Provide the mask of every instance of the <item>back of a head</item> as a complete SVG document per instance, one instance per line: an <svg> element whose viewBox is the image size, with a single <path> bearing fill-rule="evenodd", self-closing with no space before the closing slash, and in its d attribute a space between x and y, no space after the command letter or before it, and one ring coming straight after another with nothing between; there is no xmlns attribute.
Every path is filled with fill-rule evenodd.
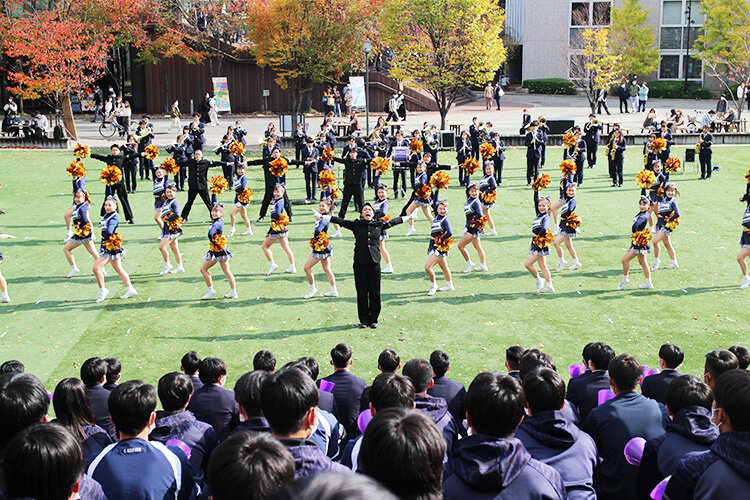
<svg viewBox="0 0 750 500"><path fill-rule="evenodd" d="M590 357L589 353L591 346L595 343L591 342L590 342L586 344L582 350L582 358L587 369L588 367L588 362L590 361Z"/></svg>
<svg viewBox="0 0 750 500"><path fill-rule="evenodd" d="M547 354L537 349L529 349L524 352L521 358L519 365L519 376L522 381L526 374L541 368L549 368L556 371L556 367L551 357Z"/></svg>
<svg viewBox="0 0 750 500"><path fill-rule="evenodd" d="M738 358L739 365L739 369L746 370L750 364L750 350L744 346L738 345L733 346L728 349Z"/></svg>
<svg viewBox="0 0 750 500"><path fill-rule="evenodd" d="M174 412L185 408L193 392L193 383L186 374L178 372L171 372L166 374L159 379L157 388L159 400L164 410L168 412Z"/></svg>
<svg viewBox="0 0 750 500"><path fill-rule="evenodd" d="M263 384L261 388L261 403L264 416L267 420L274 434L284 436L297 432L302 426L305 417L312 407L317 407L319 400L319 392L311 377L295 367L278 371L270 376Z"/></svg>
<svg viewBox="0 0 750 500"><path fill-rule="evenodd" d="M673 415L683 409L688 407L699 406L709 410L711 409L714 397L710 388L705 383L690 375L682 375L672 380L666 389L664 398L667 408Z"/></svg>
<svg viewBox="0 0 750 500"><path fill-rule="evenodd" d="M90 400L84 384L81 380L72 377L61 380L55 388L52 401L57 421L61 424L69 428L78 429L84 425L94 425L94 420Z"/></svg>
<svg viewBox="0 0 750 500"><path fill-rule="evenodd" d="M446 451L446 442L440 430L430 418L417 411L390 408L377 413L366 429L363 437L359 460L362 472L383 484L393 493L400 498L420 499L441 498L442 487L443 461Z"/></svg>
<svg viewBox="0 0 750 500"><path fill-rule="evenodd" d="M197 352L193 351L189 351L181 358L181 366L183 370L187 375L191 376L198 372L201 359Z"/></svg>
<svg viewBox="0 0 750 500"><path fill-rule="evenodd" d="M738 432L746 432L750 431L750 371L736 369L724 372L718 379L713 391L716 402L716 407L724 410L730 420L733 431Z"/></svg>
<svg viewBox="0 0 750 500"><path fill-rule="evenodd" d="M448 370L450 366L450 359L448 353L442 350L436 350L431 353L430 358L430 363L432 367L434 373L436 377L440 377L445 376L445 374Z"/></svg>
<svg viewBox="0 0 750 500"><path fill-rule="evenodd" d="M5 450L2 470L5 481L7 498L32 498L36 500L67 500L84 471L84 456L78 440L62 426L51 424L36 424L18 433L10 442Z"/></svg>
<svg viewBox="0 0 750 500"><path fill-rule="evenodd" d="M199 378L203 384L215 384L219 382L219 379L227 374L226 366L223 360L213 357L209 357L202 360L199 365Z"/></svg>
<svg viewBox="0 0 750 500"><path fill-rule="evenodd" d="M139 380L131 380L117 386L110 394L108 401L109 412L113 422L121 435L128 436L134 436L138 434L149 425L150 416L155 410L157 402L157 395L154 387Z"/></svg>
<svg viewBox="0 0 750 500"><path fill-rule="evenodd" d="M232 436L218 446L211 456L207 471L207 479L213 500L262 500L270 497L287 484L294 480L295 470L294 459L287 449L277 440L268 435L246 432L241 432Z"/></svg>
<svg viewBox="0 0 750 500"><path fill-rule="evenodd" d="M673 344L665 344L660 347L659 354L660 359L664 360L665 364L668 369L675 369L684 361L684 353L681 348Z"/></svg>
<svg viewBox="0 0 750 500"><path fill-rule="evenodd" d="M615 357L615 351L608 345L601 342L594 342L589 348L588 353L589 359L593 365L595 370L608 370L609 364Z"/></svg>
<svg viewBox="0 0 750 500"><path fill-rule="evenodd" d="M417 358L408 361L403 367L402 374L410 379L417 394L424 393L428 388L433 376L433 369L431 364L427 361L423 359Z"/></svg>
<svg viewBox="0 0 750 500"><path fill-rule="evenodd" d="M715 381L725 372L732 369L737 369L739 366L739 361L733 353L727 350L718 349L705 354L705 372L709 373Z"/></svg>
<svg viewBox="0 0 750 500"><path fill-rule="evenodd" d="M523 389L524 395L532 415L546 411L558 411L563 407L565 400L565 384L561 376L556 372L547 368L543 368L531 372L523 379Z"/></svg>
<svg viewBox="0 0 750 500"><path fill-rule="evenodd" d="M351 359L353 353L352 348L348 345L344 343L338 343L331 351L331 357L334 367L339 369L344 368L348 366Z"/></svg>
<svg viewBox="0 0 750 500"><path fill-rule="evenodd" d="M253 359L253 370L263 370L271 372L275 370L276 364L276 359L274 355L271 351L265 350L259 350L255 355Z"/></svg>
<svg viewBox="0 0 750 500"><path fill-rule="evenodd" d="M104 359L107 365L106 378L106 384L112 384L116 383L121 372L122 367L120 362L117 358L109 357Z"/></svg>
<svg viewBox="0 0 750 500"><path fill-rule="evenodd" d="M82 365L80 370L81 380L88 386L92 386L100 383L103 377L106 377L107 369L107 363L102 358L94 357L86 360Z"/></svg>
<svg viewBox="0 0 750 500"><path fill-rule="evenodd" d="M374 380L369 393L370 402L377 413L386 408L414 409L415 391L414 386L409 378L402 375L391 373L380 373Z"/></svg>
<svg viewBox="0 0 750 500"><path fill-rule="evenodd" d="M41 422L47 414L49 406L49 396L42 382L35 375L23 373L10 373L0 376L0 448L19 432L32 425Z"/></svg>
<svg viewBox="0 0 750 500"><path fill-rule="evenodd" d="M299 363L303 363L307 366L314 381L318 379L319 373L319 364L315 358L311 357L303 357L297 360Z"/></svg>
<svg viewBox="0 0 750 500"><path fill-rule="evenodd" d="M638 360L628 354L621 354L612 359L608 367L608 373L614 384L619 391L626 392L635 390L642 376L642 367Z"/></svg>
<svg viewBox="0 0 750 500"><path fill-rule="evenodd" d="M378 365L382 373L395 373L400 365L400 356L394 350L390 349L384 349L380 354L378 358Z"/></svg>
<svg viewBox="0 0 750 500"><path fill-rule="evenodd" d="M274 500L369 500L373 499L384 500L397 500L397 497L381 485L369 477L361 474L350 474L338 472L325 472L310 476L301 478L295 481L276 496Z"/></svg>
<svg viewBox="0 0 750 500"><path fill-rule="evenodd" d="M519 369L521 357L523 356L524 351L523 347L518 345L514 345L506 348L506 361L510 370L517 370Z"/></svg>
<svg viewBox="0 0 750 500"><path fill-rule="evenodd" d="M474 430L478 433L501 438L511 437L524 416L525 399L521 385L514 378L509 375L498 372L484 372L477 375L470 385L464 401L468 418Z"/></svg>
<svg viewBox="0 0 750 500"><path fill-rule="evenodd" d="M10 360L3 362L0 366L0 375L11 373L25 373L25 368L24 364L20 361L16 360Z"/></svg>
<svg viewBox="0 0 750 500"><path fill-rule="evenodd" d="M243 374L237 381L234 387L235 399L240 406L244 409L248 417L260 416L262 410L261 403L261 387L271 375L270 371L262 370L256 370Z"/></svg>

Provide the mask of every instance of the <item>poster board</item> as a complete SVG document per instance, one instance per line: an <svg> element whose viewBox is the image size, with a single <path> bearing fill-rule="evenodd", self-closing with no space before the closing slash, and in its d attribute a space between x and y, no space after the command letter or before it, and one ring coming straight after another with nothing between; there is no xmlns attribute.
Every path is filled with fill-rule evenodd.
<svg viewBox="0 0 750 500"><path fill-rule="evenodd" d="M227 78L225 77L213 77L212 79L214 96L216 107L218 112L231 112L230 101Z"/></svg>

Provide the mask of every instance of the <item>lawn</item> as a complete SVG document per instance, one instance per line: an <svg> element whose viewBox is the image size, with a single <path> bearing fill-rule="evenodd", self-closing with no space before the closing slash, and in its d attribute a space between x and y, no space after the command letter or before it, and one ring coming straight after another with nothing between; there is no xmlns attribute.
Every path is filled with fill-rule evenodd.
<svg viewBox="0 0 750 500"><path fill-rule="evenodd" d="M299 273L262 276L268 266L259 246L268 224L255 224L263 183L257 166L247 175L258 200L250 208L255 236L230 238L229 247L236 257L230 262L238 280L239 300L199 301L205 287L198 270L207 246L204 206L197 204L180 240L187 274L162 277L149 183L143 183L131 198L137 224L120 226L128 253L124 261L139 294L128 301L117 299L124 289L112 271L107 279L111 299L96 305L97 287L90 270L91 260L82 248L75 253L83 273L71 279L62 278L69 268L62 252L63 214L71 202L70 179L64 171L73 154L35 151L3 152L0 158L0 233L12 233L17 239L0 241L5 260L2 265L13 302L0 305L0 359L19 358L51 388L61 377L78 376L80 364L89 356L116 356L122 361L124 379L140 378L155 383L164 372L178 370L180 357L188 350L223 358L229 366L229 385L251 367L253 354L261 348L273 350L280 364L307 354L318 358L326 374L329 350L340 341L354 346L354 373L370 380L376 373L377 356L383 348L394 348L404 361L441 348L453 356L451 376L466 383L480 370L503 370L505 348L513 344L544 349L554 357L560 372L579 360L583 344L601 339L619 352L629 352L653 368L660 344L673 341L687 351L683 371L702 374L703 354L715 348L748 342L750 290L738 290L741 277L735 258L744 206L737 201L745 189L745 173L750 162L750 147L715 147L714 158L721 168L709 182L699 180L692 163L686 173L673 176L678 184L682 223L673 236L681 268L654 272L655 291L636 290L643 273L635 266L628 291L615 291L621 275L620 258L629 245L631 220L637 211L638 188L632 180L642 165L642 155L633 149L627 152L625 187L611 189L603 157L595 170L587 170L577 200L584 227L575 244L584 268L554 276L556 294L537 295L534 280L523 267L530 240L530 223L534 215L531 190L524 185L524 150L510 150L494 216L500 235L483 239L489 272L454 276L456 292L426 296L429 284L423 269L427 245L427 223L422 217L416 221L417 234L406 239L404 226L393 229L388 244L397 273L383 278L383 312L378 330L356 328L356 300L351 266L353 238L345 231L344 240L334 240L333 266L341 296L334 299L321 297L328 287L320 267L315 268L321 296L303 301L308 286L302 268L308 256L313 217L309 208L296 207L289 234ZM101 163L87 159L88 183L96 216L105 189L97 179ZM463 227L463 190L454 186L444 192L452 203L448 211L457 232ZM550 148L547 169L554 182L545 192L556 197L560 148ZM300 169L289 172L290 198L302 198L305 190ZM219 297L228 290L227 284L217 265L214 274ZM463 269L464 261L455 247L448 259L453 270ZM279 245L272 247L282 270L288 265ZM558 265L553 250L549 267ZM442 152L441 163L453 156Z"/></svg>

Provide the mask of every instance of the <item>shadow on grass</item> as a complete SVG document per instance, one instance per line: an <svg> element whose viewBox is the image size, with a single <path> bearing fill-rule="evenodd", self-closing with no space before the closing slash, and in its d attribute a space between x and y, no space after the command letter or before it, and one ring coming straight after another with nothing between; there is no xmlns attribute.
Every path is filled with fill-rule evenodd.
<svg viewBox="0 0 750 500"><path fill-rule="evenodd" d="M243 333L224 335L188 336L180 336L180 340L217 341L261 340L276 340L294 336L305 335L311 335L323 333L329 333L352 330L360 330L358 324L343 324L317 328L294 330L295 329L279 330L271 332ZM158 339L174 340L174 337L154 337Z"/></svg>

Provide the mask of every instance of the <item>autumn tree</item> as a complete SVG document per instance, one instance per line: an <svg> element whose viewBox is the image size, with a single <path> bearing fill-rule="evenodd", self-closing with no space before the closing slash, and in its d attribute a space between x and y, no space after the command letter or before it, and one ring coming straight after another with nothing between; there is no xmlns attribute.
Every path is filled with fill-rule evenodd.
<svg viewBox="0 0 750 500"><path fill-rule="evenodd" d="M655 36L651 25L647 23L648 10L644 9L639 0L624 0L621 8L613 7L611 14L612 20L609 36L609 40L614 54L621 57L621 72L623 77L629 78L633 75L646 75L658 69L660 58Z"/></svg>
<svg viewBox="0 0 750 500"><path fill-rule="evenodd" d="M425 90L431 94L435 101L441 116L441 127L445 128L447 115L452 105L466 86L475 85L483 86L494 78L494 74L505 60L506 51L501 39L505 15L496 0L386 0L381 19L381 34L383 43L395 52L390 71L391 76Z"/></svg>
<svg viewBox="0 0 750 500"><path fill-rule="evenodd" d="M746 89L750 82L750 0L701 0L701 10L705 17L701 35L696 39L694 55L702 61L704 72L720 81L723 87L729 92L738 112L738 119L740 119L745 99L744 95L738 98L736 92L732 91L734 86L744 82Z"/></svg>
<svg viewBox="0 0 750 500"><path fill-rule="evenodd" d="M605 28L587 28L581 31L580 53L574 54L570 59L569 73L571 77L584 92L587 97L592 113L594 113L599 92L609 89L617 81L621 72L621 56L614 54L609 42L609 30Z"/></svg>

